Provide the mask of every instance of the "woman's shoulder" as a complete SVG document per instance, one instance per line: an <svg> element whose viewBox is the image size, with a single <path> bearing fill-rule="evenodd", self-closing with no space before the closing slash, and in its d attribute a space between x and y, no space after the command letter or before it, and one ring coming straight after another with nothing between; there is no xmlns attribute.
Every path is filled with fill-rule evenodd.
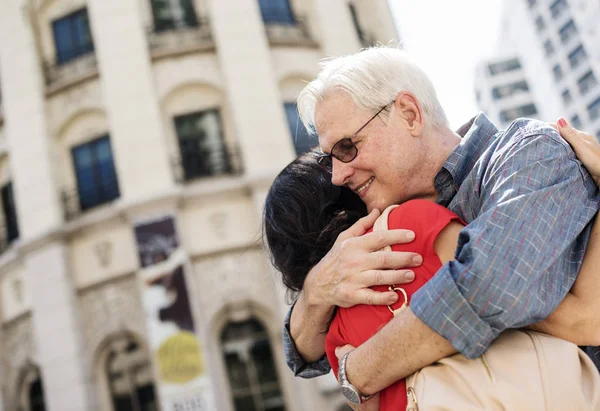
<svg viewBox="0 0 600 411"><path fill-rule="evenodd" d="M424 224L428 226L437 221L441 222L444 221L448 222L453 219L460 219L457 215L443 206L439 205L432 201L423 199L413 199L399 205L390 211L388 221L388 229L401 228L407 228L414 225L420 226Z"/></svg>

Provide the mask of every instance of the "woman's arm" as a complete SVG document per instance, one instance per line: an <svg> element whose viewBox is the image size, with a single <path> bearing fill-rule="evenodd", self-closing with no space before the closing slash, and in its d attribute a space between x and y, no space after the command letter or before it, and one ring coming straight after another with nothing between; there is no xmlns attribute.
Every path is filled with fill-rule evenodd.
<svg viewBox="0 0 600 411"><path fill-rule="evenodd" d="M600 319L598 315L600 310L600 219L597 218L593 226L585 256L581 269L574 285L563 301L551 315L544 320L527 328L546 333L569 341L579 345L600 345Z"/></svg>
<svg viewBox="0 0 600 411"><path fill-rule="evenodd" d="M600 220L596 219L592 229L585 256L581 269L574 285L563 301L551 315L544 320L529 327L531 329L556 336L580 345L600 345L600 321L598 317L600 310ZM573 128L563 119L559 119L557 127L562 137L570 144L578 158L590 173L596 183L600 185L600 145L593 136Z"/></svg>
<svg viewBox="0 0 600 411"><path fill-rule="evenodd" d="M530 329L552 335L580 345L600 345L600 299L600 273L598 267L600 267L600 219L597 219L593 226L583 264L574 286L554 312L544 320L528 327ZM460 223L452 222L442 230L436 239L434 246L435 251L443 264L454 259L454 252L456 248L459 233L463 227Z"/></svg>

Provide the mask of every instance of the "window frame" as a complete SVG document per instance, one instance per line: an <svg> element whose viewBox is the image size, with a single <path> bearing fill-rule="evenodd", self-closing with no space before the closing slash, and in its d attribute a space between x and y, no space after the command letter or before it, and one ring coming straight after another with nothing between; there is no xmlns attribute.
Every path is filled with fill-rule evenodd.
<svg viewBox="0 0 600 411"><path fill-rule="evenodd" d="M6 244L8 245L19 238L19 230L17 212L14 197L13 182L9 181L0 188L0 195L2 203L2 208L4 219Z"/></svg>
<svg viewBox="0 0 600 411"><path fill-rule="evenodd" d="M83 212L113 201L120 197L120 186L114 160L114 156L110 136L108 133L103 135L71 147L71 157L73 164L73 170L75 175L77 191L77 195L79 202L79 209ZM84 201L83 183L80 179L80 170L78 163L76 152L88 147L91 151L92 160L93 164L90 168L93 175L94 184L93 189L93 194L97 196L97 201ZM105 141L107 142L110 154L110 169L107 170L113 174L110 176L101 176L102 172L101 167L103 166L99 160L97 151L99 144Z"/></svg>
<svg viewBox="0 0 600 411"><path fill-rule="evenodd" d="M314 144L310 144L311 136L310 134L301 121L298 114L297 105L295 102L284 102L284 108L289 129L296 155L298 156L309 151L313 148L318 145L318 141L315 141ZM295 111L295 118L291 118L291 113ZM294 120L297 124L292 124ZM301 136L301 140L297 138Z"/></svg>
<svg viewBox="0 0 600 411"><path fill-rule="evenodd" d="M256 411L264 411L268 410L264 405L263 396L268 393L276 393L281 402L280 408L286 409L286 403L283 388L277 366L274 347L265 324L256 317L252 316L244 321L229 321L224 324L218 340L221 348L221 356L225 369L225 376L230 389L230 397L236 411L244 411L235 408L236 398L250 399ZM239 354L242 347L247 348L246 355L237 355L237 358L246 358L247 362L240 365L245 368L243 373L246 377L243 383L247 386L234 388L231 373L228 367L227 355ZM250 347L252 344L255 348L259 344L266 344L267 350L271 357L260 362L263 367L269 361L273 380L265 382L260 380L258 362L253 357ZM232 328L246 325L248 329L254 327L259 327L247 333L244 329L242 333L229 337L225 334ZM239 344L241 340L245 344Z"/></svg>
<svg viewBox="0 0 600 411"><path fill-rule="evenodd" d="M183 174L183 180L187 182L195 179L216 177L226 175L232 175L237 174L239 170L235 166L235 160L232 154L232 150L226 139L221 110L218 106L197 111L190 112L173 116L173 121L180 162ZM218 145L215 147L210 147L211 142L207 140L208 146L208 153L203 154L199 149L196 153L194 150L184 149L184 144L185 140L192 140L181 135L180 126L186 120L196 117L196 121L200 120L202 116L210 115L215 114L217 122L219 134L218 139ZM205 169L196 169L186 164L191 164L195 160L210 159L211 154L220 157L221 163L209 162ZM198 134L196 139L199 143L202 137L201 130L197 130ZM214 150L218 150L216 155Z"/></svg>
<svg viewBox="0 0 600 411"><path fill-rule="evenodd" d="M281 25L288 25L292 26L297 24L296 14L295 14L290 0L258 0L259 8L264 25L274 24ZM275 7L267 7L272 5L266 4L275 2L280 4L275 4ZM271 12L266 14L265 11ZM280 14L282 11L284 14Z"/></svg>
<svg viewBox="0 0 600 411"><path fill-rule="evenodd" d="M87 7L83 7L61 17L54 19L51 23L55 49L56 63L60 65L68 63L76 59L94 52L95 49ZM68 24L70 39L69 39L71 46L70 48L71 56L61 56L61 47L59 47L59 37L57 34L57 26L62 23ZM89 44L80 44L79 38L77 34L77 17L81 16L85 14L85 19L87 23L87 31L89 35Z"/></svg>

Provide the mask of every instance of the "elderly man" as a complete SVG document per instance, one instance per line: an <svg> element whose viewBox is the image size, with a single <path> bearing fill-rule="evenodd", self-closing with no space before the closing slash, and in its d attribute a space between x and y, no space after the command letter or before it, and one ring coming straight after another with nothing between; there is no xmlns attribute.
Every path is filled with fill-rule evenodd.
<svg viewBox="0 0 600 411"><path fill-rule="evenodd" d="M501 132L481 113L455 133L449 129L447 119L429 79L401 50L383 46L325 62L318 77L304 88L298 100L299 112L307 128L316 130L322 151L329 157L333 184L346 186L359 194L371 212L367 226L389 205L417 198L429 198L457 213L468 224L461 233L454 260L442 267L433 278L414 295L409 306L362 346L347 352L342 348L340 366L345 365L346 382L360 397L375 393L421 368L458 351L470 358L480 356L503 330L526 326L547 317L559 304L573 284L581 264L590 227L600 201L594 182L556 131L542 122L520 119ZM364 235L364 226L355 226L340 236L329 253L309 273L303 290L287 318L283 333L288 364L297 375L310 378L330 371L324 352L324 332L335 306L349 307L358 304L393 304L398 296L394 293L375 293L370 285L408 282L413 278L410 268L422 263L419 255L378 251L386 245L411 241L411 233L400 230Z"/></svg>

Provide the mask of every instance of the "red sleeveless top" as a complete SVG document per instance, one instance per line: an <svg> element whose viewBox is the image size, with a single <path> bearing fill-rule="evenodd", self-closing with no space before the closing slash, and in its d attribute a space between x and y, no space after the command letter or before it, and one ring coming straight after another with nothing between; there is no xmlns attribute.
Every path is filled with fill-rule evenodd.
<svg viewBox="0 0 600 411"><path fill-rule="evenodd" d="M410 284L400 285L406 292L410 301L412 294L433 277L442 264L439 258L434 251L434 242L440 231L452 221L458 221L464 224L457 215L431 201L425 200L411 200L393 209L389 215L388 224L388 229L409 229L415 232L417 238L411 243L391 246L393 251L407 251L419 253L423 258L423 264L413 269L416 279ZM338 308L326 337L326 354L337 379L339 365L335 352L335 348L349 344L357 347L368 339L394 317L387 306L358 305L350 308ZM380 411L402 410L406 409L407 401L405 380L400 380L380 392ZM399 301L391 307L395 309L400 307L404 301L403 295L399 295ZM376 286L372 289L378 291L387 291L388 286Z"/></svg>

